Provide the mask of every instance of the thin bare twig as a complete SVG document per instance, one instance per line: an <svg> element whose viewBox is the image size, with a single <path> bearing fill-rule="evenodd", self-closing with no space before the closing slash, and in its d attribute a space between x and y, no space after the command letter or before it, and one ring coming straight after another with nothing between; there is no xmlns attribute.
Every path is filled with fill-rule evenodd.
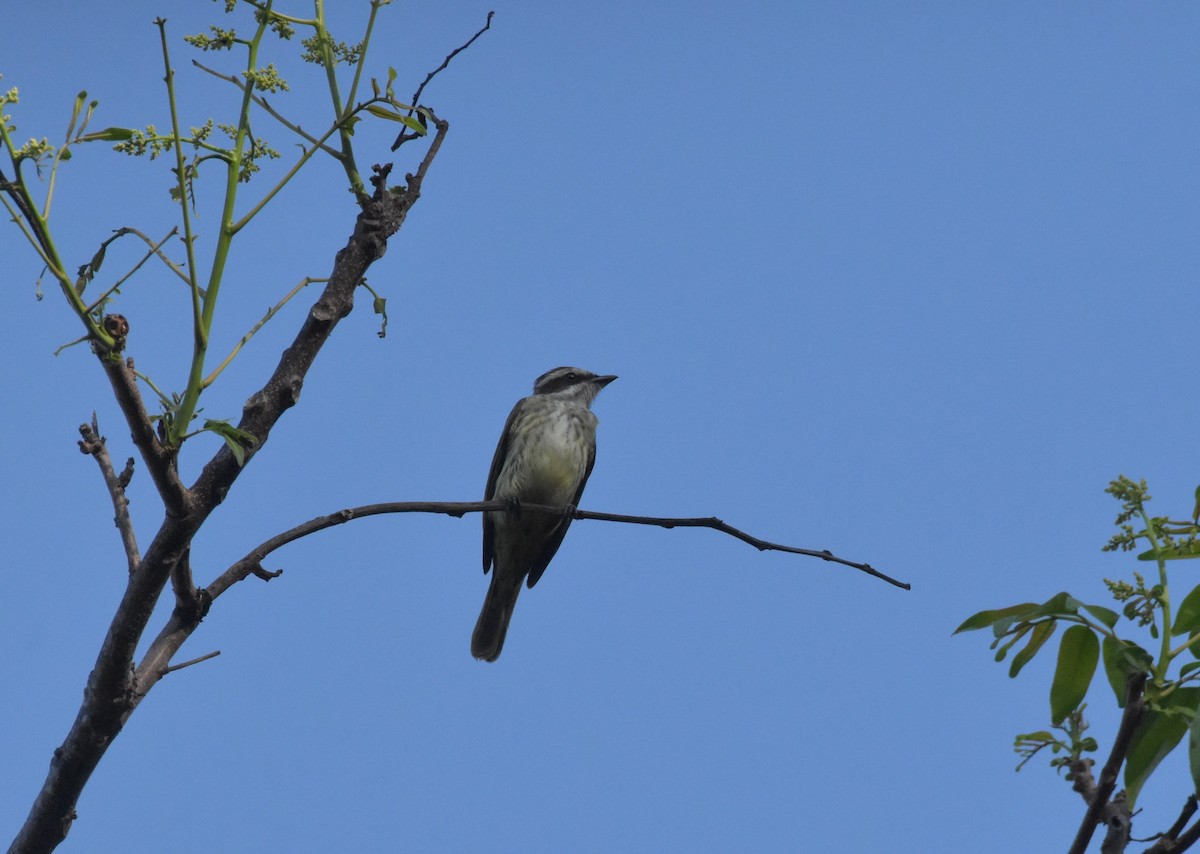
<svg viewBox="0 0 1200 854"><path fill-rule="evenodd" d="M504 501L481 501L477 502L389 502L349 508L309 520L262 543L230 567L206 589L213 601L234 584L252 575L263 577L267 572L261 565L264 558L282 546L324 529L345 523L354 519L390 513L438 513L460 517L467 513L511 509ZM667 527L705 527L730 535L763 551L772 550L814 557L855 568L903 589L910 589L911 585L896 580L865 564L842 559L825 550L812 550L773 543L754 537L715 518L683 518L632 516L575 509L571 518L578 520L588 519ZM562 507L521 504L520 512L564 513Z"/></svg>
<svg viewBox="0 0 1200 854"><path fill-rule="evenodd" d="M132 228L124 228L116 230L115 236L104 242L102 247L123 235L129 233L135 234L147 242L149 248L147 252L125 275L120 278L87 307L88 312L94 311L115 292L151 257L156 255L174 272L186 282L186 277L179 268L161 252L161 248L169 239L178 234L178 226L171 229L161 240L156 243L152 242L143 234Z"/></svg>
<svg viewBox="0 0 1200 854"><path fill-rule="evenodd" d="M495 12L490 10L487 15L485 25L479 30L465 43L448 54L440 65L428 74L415 91L410 103L413 108L409 110L408 115L412 116L415 112L415 108L420 106L420 98L426 85L439 73L446 68L455 56L466 49L485 32L489 29ZM403 128L391 147L394 152L404 142L417 136Z"/></svg>
<svg viewBox="0 0 1200 854"><path fill-rule="evenodd" d="M238 354L244 345L298 293L309 284L328 281L326 279L306 277L296 285L280 300L273 306L269 308L263 318L256 323L238 342L226 357L203 381L202 386L205 388L209 387Z"/></svg>
<svg viewBox="0 0 1200 854"><path fill-rule="evenodd" d="M109 493L115 512L114 522L119 532L127 559L129 574L133 573L139 565L140 555L132 522L128 510L128 500L125 495L125 488L132 474L133 458L128 458L124 471L119 475L114 471L106 445L106 440L99 432L96 414L93 412L91 423L80 425L79 429L82 439L78 442L81 452L91 456L96 460Z"/></svg>
<svg viewBox="0 0 1200 854"><path fill-rule="evenodd" d="M1151 848L1146 849L1146 854L1179 854L1187 850L1200 839L1200 821L1193 825L1185 831L1185 828L1195 815L1200 805L1196 795L1192 794L1187 798L1179 816L1171 828L1160 837Z"/></svg>
<svg viewBox="0 0 1200 854"><path fill-rule="evenodd" d="M163 675L183 669L203 662L219 656L221 652L217 650L204 655L184 662L179 664L169 666L163 669Z"/></svg>

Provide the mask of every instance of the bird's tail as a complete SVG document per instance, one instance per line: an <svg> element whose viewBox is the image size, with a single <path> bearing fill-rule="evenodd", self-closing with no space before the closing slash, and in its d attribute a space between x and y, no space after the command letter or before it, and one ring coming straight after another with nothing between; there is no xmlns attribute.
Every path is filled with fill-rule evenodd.
<svg viewBox="0 0 1200 854"><path fill-rule="evenodd" d="M491 662L497 660L502 650L508 628L521 587L520 578L514 586L501 582L498 572L493 571L491 582L479 617L472 636L471 647L472 654L475 658Z"/></svg>

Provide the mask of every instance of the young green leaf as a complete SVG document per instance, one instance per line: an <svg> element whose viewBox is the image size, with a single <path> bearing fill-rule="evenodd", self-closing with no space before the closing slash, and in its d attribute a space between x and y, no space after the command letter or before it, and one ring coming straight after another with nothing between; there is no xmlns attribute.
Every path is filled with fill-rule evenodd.
<svg viewBox="0 0 1200 854"><path fill-rule="evenodd" d="M1085 605L1081 606L1108 628L1112 629L1118 620L1120 615L1110 609L1096 605Z"/></svg>
<svg viewBox="0 0 1200 854"><path fill-rule="evenodd" d="M409 116L400 116L399 119L404 125L415 133L421 136L427 135L427 127L417 120Z"/></svg>
<svg viewBox="0 0 1200 854"><path fill-rule="evenodd" d="M202 429L211 431L222 437L240 467L245 464L245 448L258 445L258 439L252 434L239 429L227 421L209 419L205 421Z"/></svg>
<svg viewBox="0 0 1200 854"><path fill-rule="evenodd" d="M392 121L401 122L405 117L400 114L387 109L378 105L373 104L367 106L366 110L374 116Z"/></svg>
<svg viewBox="0 0 1200 854"><path fill-rule="evenodd" d="M1189 763L1193 784L1193 793L1200 793L1200 715L1195 715L1188 729Z"/></svg>
<svg viewBox="0 0 1200 854"><path fill-rule="evenodd" d="M135 131L127 128L111 127L80 136L76 141L80 142L103 141L121 142L129 140L133 138Z"/></svg>
<svg viewBox="0 0 1200 854"><path fill-rule="evenodd" d="M1136 672L1149 672L1154 662L1149 653L1133 642L1107 636L1103 638L1102 649L1105 673L1117 699L1118 706L1123 708L1126 700L1127 681L1130 674Z"/></svg>
<svg viewBox="0 0 1200 854"><path fill-rule="evenodd" d="M1016 618L1036 611L1039 606L1034 603L1023 603L1005 608L987 610L976 613L963 622L953 633L957 634L962 632L976 630L988 627L1000 620L1007 618Z"/></svg>
<svg viewBox="0 0 1200 854"><path fill-rule="evenodd" d="M1181 715L1171 714L1148 708L1144 714L1143 720L1135 732L1127 756L1125 771L1125 784L1130 809L1134 808L1141 788L1163 758L1171 752L1189 729L1188 720Z"/></svg>
<svg viewBox="0 0 1200 854"><path fill-rule="evenodd" d="M1001 645L1001 637L996 638L992 644L993 648L999 646L995 654L994 659L997 663L1003 660L1006 656L1008 652L1014 645L1022 640L1032 629L1034 624L1030 623L1023 623L1014 631L1009 635L1007 641Z"/></svg>
<svg viewBox="0 0 1200 854"><path fill-rule="evenodd" d="M1157 550L1152 549L1141 553L1136 558L1141 561L1174 560L1200 558L1200 540L1186 540L1169 546L1165 545Z"/></svg>
<svg viewBox="0 0 1200 854"><path fill-rule="evenodd" d="M1200 629L1200 584L1190 591L1179 606L1171 631L1171 635L1191 635Z"/></svg>
<svg viewBox="0 0 1200 854"><path fill-rule="evenodd" d="M1039 615L1049 616L1062 615L1075 615L1083 604L1065 592L1061 592L1044 603L1037 609Z"/></svg>
<svg viewBox="0 0 1200 854"><path fill-rule="evenodd" d="M1083 701L1095 671L1099 657L1100 644L1093 630L1085 626L1077 625L1066 630L1060 644L1057 665L1050 691L1051 720L1057 726Z"/></svg>
<svg viewBox="0 0 1200 854"><path fill-rule="evenodd" d="M1056 628L1058 622L1051 620L1036 623L1033 629L1029 642L1022 650L1015 655L1011 664L1009 674L1010 678L1015 678L1023 667L1029 662L1052 635Z"/></svg>

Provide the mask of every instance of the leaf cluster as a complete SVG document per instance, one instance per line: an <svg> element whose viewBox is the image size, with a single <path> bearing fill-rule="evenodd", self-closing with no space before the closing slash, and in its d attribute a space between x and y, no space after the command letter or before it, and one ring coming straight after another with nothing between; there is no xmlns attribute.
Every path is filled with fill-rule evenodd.
<svg viewBox="0 0 1200 854"><path fill-rule="evenodd" d="M1084 701L1100 664L1119 708L1126 707L1129 683L1136 677L1145 677L1144 707L1124 761L1124 781L1130 809L1153 770L1190 732L1189 749L1194 789L1200 793L1200 665L1200 652L1200 584L1190 590L1173 614L1165 562L1200 556L1195 546L1199 529L1195 516L1190 522L1173 522L1165 517L1150 517L1144 506L1151 499L1145 483L1120 476L1105 490L1123 503L1116 522L1121 532L1104 547L1105 551L1134 549L1140 539L1151 545L1137 559L1157 562L1159 582L1148 586L1142 574L1133 572L1133 582L1105 580L1114 601L1124 604L1120 614L1104 605L1085 603L1064 591L1039 604L1030 602L974 613L954 633L991 629L996 661L1001 662L1016 648L1009 667L1009 677L1016 677L1061 628L1055 668L1049 690L1050 722L1066 734L1065 740L1045 730L1018 735L1015 746L1023 765L1044 747L1066 756L1052 761L1053 768L1069 767L1086 752L1097 750L1096 740L1082 737ZM1123 619L1146 632L1159 648L1120 634Z"/></svg>

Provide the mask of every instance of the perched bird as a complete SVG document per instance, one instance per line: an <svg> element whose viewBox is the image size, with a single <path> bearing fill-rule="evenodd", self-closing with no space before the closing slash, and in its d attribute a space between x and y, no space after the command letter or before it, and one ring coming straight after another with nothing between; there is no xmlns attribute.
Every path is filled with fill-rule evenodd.
<svg viewBox="0 0 1200 854"><path fill-rule="evenodd" d="M588 407L603 388L617 377L610 375L600 376L578 368L558 367L537 378L532 395L519 400L509 415L493 458L485 492L485 500L504 500L513 505L513 511L485 511L483 521L483 572L494 569L488 591L472 637L471 648L474 658L493 662L499 657L522 582L533 588L557 551L570 524L569 510L577 505L595 462L597 418ZM562 506L564 514L519 510L520 503Z"/></svg>

